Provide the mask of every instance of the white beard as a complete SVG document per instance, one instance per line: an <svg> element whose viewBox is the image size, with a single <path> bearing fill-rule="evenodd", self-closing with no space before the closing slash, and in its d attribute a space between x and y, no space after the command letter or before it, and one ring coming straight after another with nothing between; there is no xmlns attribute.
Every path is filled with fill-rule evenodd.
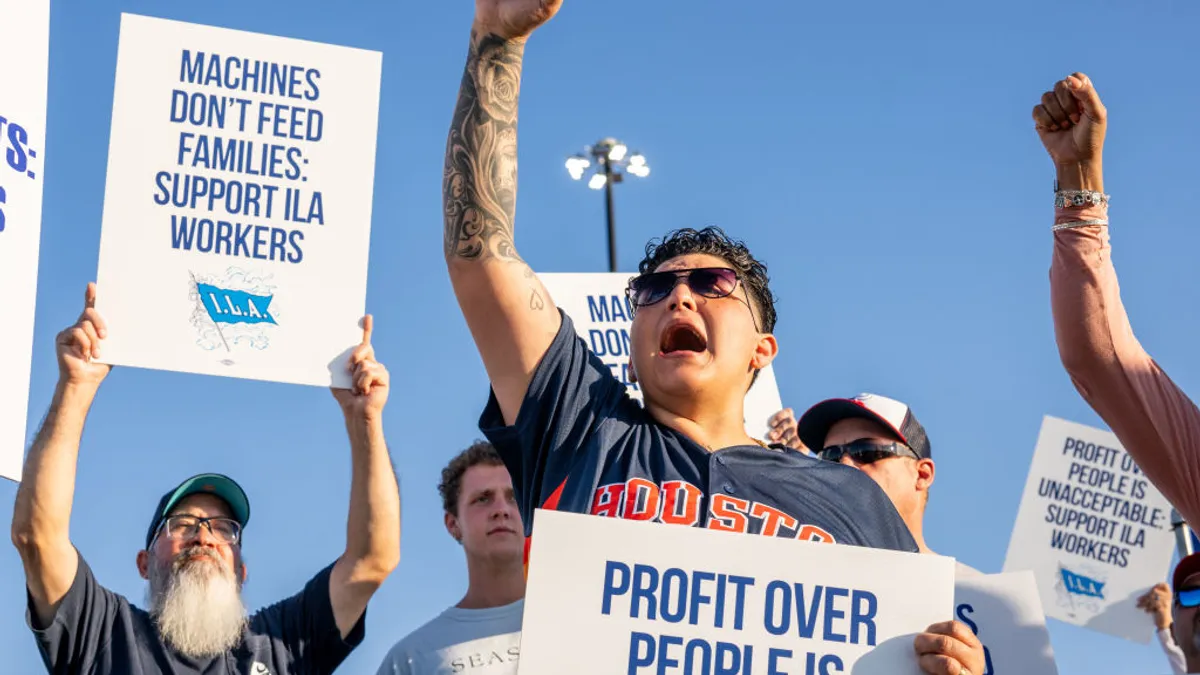
<svg viewBox="0 0 1200 675"><path fill-rule="evenodd" d="M185 656L192 658L212 657L231 650L240 643L247 623L246 610L240 595L240 581L214 552L198 546L183 552L173 560L163 565L151 565L149 576L150 612L164 641Z"/></svg>

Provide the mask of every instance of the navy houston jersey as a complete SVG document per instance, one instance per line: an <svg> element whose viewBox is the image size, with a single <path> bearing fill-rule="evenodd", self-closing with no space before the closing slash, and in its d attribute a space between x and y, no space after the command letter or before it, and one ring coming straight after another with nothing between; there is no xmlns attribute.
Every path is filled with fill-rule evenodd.
<svg viewBox="0 0 1200 675"><path fill-rule="evenodd" d="M479 426L504 459L513 479L528 537L534 510L540 508L826 542L917 552L915 541L889 499L873 480L859 470L790 450L765 449L759 446L737 446L711 452L677 431L656 422L577 336L572 322L565 312L559 332L535 372L514 425L506 427L494 393L481 417Z"/></svg>

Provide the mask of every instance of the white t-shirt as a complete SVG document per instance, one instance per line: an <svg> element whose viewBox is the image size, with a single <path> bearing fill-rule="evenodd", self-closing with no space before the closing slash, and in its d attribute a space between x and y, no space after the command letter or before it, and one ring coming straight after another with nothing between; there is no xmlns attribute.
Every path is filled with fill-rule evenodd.
<svg viewBox="0 0 1200 675"><path fill-rule="evenodd" d="M398 642L388 653L376 675L516 675L519 661L523 599L507 605L484 609L465 609L451 607Z"/></svg>

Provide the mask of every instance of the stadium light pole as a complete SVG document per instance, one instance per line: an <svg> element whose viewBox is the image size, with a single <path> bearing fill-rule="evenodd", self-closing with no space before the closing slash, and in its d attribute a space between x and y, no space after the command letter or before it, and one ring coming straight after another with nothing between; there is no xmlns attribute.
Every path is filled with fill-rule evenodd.
<svg viewBox="0 0 1200 675"><path fill-rule="evenodd" d="M609 272L617 272L617 257L613 199L613 184L623 182L626 173L643 179L650 174L650 169L644 156L638 152L630 154L627 146L615 138L606 138L586 148L584 152L570 157L566 160L566 167L572 179L579 181L592 170L587 186L595 190L605 189L606 218L608 245Z"/></svg>

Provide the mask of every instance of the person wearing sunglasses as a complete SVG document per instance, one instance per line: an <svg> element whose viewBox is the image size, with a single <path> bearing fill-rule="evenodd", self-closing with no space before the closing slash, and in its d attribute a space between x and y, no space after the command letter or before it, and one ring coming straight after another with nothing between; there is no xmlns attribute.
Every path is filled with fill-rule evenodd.
<svg viewBox="0 0 1200 675"><path fill-rule="evenodd" d="M399 561L400 509L398 489L382 427L382 412L388 397L389 374L375 359L371 344L372 316L364 317L363 341L349 357L353 389L332 389L349 437L352 459L350 499L345 547L338 559L318 572L298 594L248 616L241 596L248 569L241 549L251 510L243 489L230 477L212 472L191 477L161 497L153 513L136 563L139 575L148 582L147 609L142 609L101 585L69 536L77 460L86 418L100 386L112 369L97 361L108 327L95 308L96 287L88 284L84 310L77 322L56 338L59 379L51 406L28 454L14 508L11 534L24 566L28 596L27 619L48 672L137 675L332 673L363 640L366 605ZM108 522L102 508L92 524Z"/></svg>
<svg viewBox="0 0 1200 675"><path fill-rule="evenodd" d="M854 467L873 479L884 491L912 534L921 553L933 554L923 537L923 520L936 470L931 454L931 444L924 428L906 404L880 395L865 393L852 398L835 398L820 402L808 409L797 421L794 430L777 429L783 437L796 438L823 460ZM981 574L976 570L957 560L957 575L961 577Z"/></svg>
<svg viewBox="0 0 1200 675"><path fill-rule="evenodd" d="M1186 673L1200 673L1200 633L1197 629L1200 622L1200 553L1193 553L1180 560L1175 569L1172 578L1172 630L1175 642L1183 653L1186 663Z"/></svg>
<svg viewBox="0 0 1200 675"><path fill-rule="evenodd" d="M643 392L644 407L629 398L626 388L588 348L517 249L515 231L518 102L527 37L559 11L562 0L477 0L465 67L449 131L443 172L444 251L451 283L492 385L479 426L509 467L528 537L538 508L790 538L916 552L917 544L879 486L860 472L791 451L766 449L745 430L744 398L756 376L777 354L774 301L765 266L741 243L717 228L677 230L649 244L627 291L626 310L632 313L629 374ZM973 650L948 621L918 638L920 663L936 673L982 672L982 649Z"/></svg>

